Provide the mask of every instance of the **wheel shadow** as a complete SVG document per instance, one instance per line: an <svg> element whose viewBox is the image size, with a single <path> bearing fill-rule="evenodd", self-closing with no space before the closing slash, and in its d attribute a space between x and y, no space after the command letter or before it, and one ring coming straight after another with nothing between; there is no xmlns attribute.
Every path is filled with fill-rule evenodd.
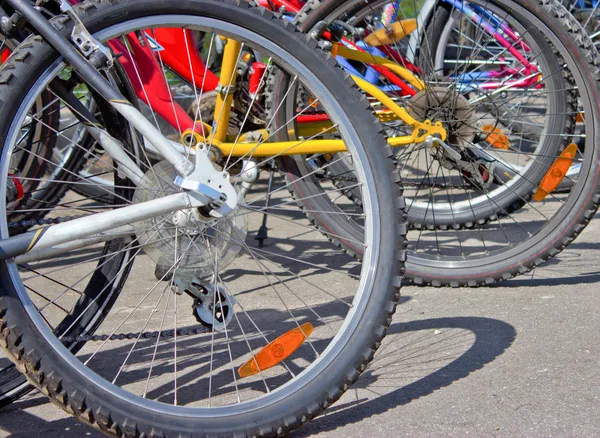
<svg viewBox="0 0 600 438"><path fill-rule="evenodd" d="M521 278L511 280L490 286L493 288L514 287L518 288L519 287L543 287L563 285L573 285L597 283L600 283L600 271L585 273L577 275L567 275L563 277L551 277L543 278L535 277L531 279Z"/></svg>
<svg viewBox="0 0 600 438"><path fill-rule="evenodd" d="M347 402L348 397L344 397L335 405L293 435L299 437L310 436L319 432L334 430L352 423L356 423L406 404L446 387L488 364L506 351L512 344L516 336L515 327L497 319L474 317L456 317L419 320L392 325L384 342L384 351L379 351L369 368L352 388L357 397ZM435 366L440 362L446 363L442 366ZM399 339L395 335L402 335ZM381 393L381 389L388 392Z"/></svg>
<svg viewBox="0 0 600 438"><path fill-rule="evenodd" d="M537 268L531 273L491 286L495 288L502 287L526 287L531 288L564 285L574 285L600 283L600 271L597 267L597 263L598 258L595 251L600 250L600 242L586 240L580 241L577 240L568 246L565 250L555 257L549 260Z"/></svg>
<svg viewBox="0 0 600 438"><path fill-rule="evenodd" d="M494 360L510 347L516 336L516 330L511 325L495 319L475 317L458 317L428 319L393 323L386 339L369 367L344 398L319 417L297 432L295 436L308 436L317 432L331 430L369 418L428 395L437 390L449 386ZM0 412L0 432L12 437L39 436L43 433L46 438L64 437L68 435L101 437L99 433L71 418L62 418L48 422L35 415L36 410L44 410L46 415L56 418L54 408L39 396L34 395L14 403ZM355 394L367 394L348 401Z"/></svg>

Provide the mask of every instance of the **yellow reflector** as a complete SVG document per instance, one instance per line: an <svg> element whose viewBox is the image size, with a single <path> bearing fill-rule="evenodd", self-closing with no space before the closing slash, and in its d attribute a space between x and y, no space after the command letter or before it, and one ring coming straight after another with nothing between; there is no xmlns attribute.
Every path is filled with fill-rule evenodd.
<svg viewBox="0 0 600 438"><path fill-rule="evenodd" d="M577 113L576 119L576 123L584 123L584 113Z"/></svg>
<svg viewBox="0 0 600 438"><path fill-rule="evenodd" d="M484 125L481 130L486 134L488 134L487 141L494 147L500 149L507 150L510 146L510 142L507 136L498 128L493 125Z"/></svg>
<svg viewBox="0 0 600 438"><path fill-rule="evenodd" d="M374 47L392 44L401 40L414 31L417 27L417 19L407 19L393 23L390 27L381 29L367 36L363 41L368 45Z"/></svg>
<svg viewBox="0 0 600 438"><path fill-rule="evenodd" d="M541 201L544 199L557 188L566 175L578 150L577 144L572 143L563 151L550 168L542 180L533 198L537 201Z"/></svg>
<svg viewBox="0 0 600 438"><path fill-rule="evenodd" d="M247 362L238 369L238 373L241 378L248 377L270 368L278 364L284 360L300 347L305 340L311 335L314 329L311 323L306 323L298 327L287 332L276 339L263 348Z"/></svg>

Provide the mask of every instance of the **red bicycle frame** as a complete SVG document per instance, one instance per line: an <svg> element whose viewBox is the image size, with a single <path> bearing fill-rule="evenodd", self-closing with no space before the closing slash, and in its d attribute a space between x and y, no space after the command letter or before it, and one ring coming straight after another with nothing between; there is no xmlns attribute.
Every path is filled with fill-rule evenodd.
<svg viewBox="0 0 600 438"><path fill-rule="evenodd" d="M290 12L294 14L298 14L304 5L304 2L297 0L258 0L257 3L261 6L267 9L272 10L276 12L281 11L283 7L287 12Z"/></svg>

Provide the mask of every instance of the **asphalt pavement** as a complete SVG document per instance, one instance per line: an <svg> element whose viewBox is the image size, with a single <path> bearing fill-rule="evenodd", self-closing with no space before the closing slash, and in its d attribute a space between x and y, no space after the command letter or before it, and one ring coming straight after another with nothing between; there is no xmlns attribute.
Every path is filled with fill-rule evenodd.
<svg viewBox="0 0 600 438"><path fill-rule="evenodd" d="M494 287L474 289L441 289L414 287L403 287L403 297L390 331L374 361L355 386L325 414L298 431L295 436L343 437L416 436L566 436L577 437L600 436L600 287L600 243L597 237L600 232L600 222L596 218L580 238L553 261L529 274ZM0 437L100 437L100 433L74 420L39 394L33 393L0 412Z"/></svg>

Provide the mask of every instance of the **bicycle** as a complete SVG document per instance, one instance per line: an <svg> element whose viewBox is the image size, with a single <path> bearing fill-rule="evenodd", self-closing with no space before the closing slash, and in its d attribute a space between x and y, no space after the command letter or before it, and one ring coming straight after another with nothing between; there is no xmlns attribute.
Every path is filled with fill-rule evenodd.
<svg viewBox="0 0 600 438"><path fill-rule="evenodd" d="M392 181L390 155L365 102L339 74L332 59L326 60L312 43L265 12L228 1L197 0L171 3L151 0L93 1L74 7L62 2L64 13L49 21L27 0L6 0L2 6L15 8L7 18L33 31L0 69L0 95L4 103L2 167L5 179L20 133L30 120L44 121L43 111L30 104L40 92L49 91L60 105L61 121L77 118L111 158L114 195L111 204L99 204L70 190L63 201L47 207L47 216L25 233L9 236L10 216L5 199L0 243L2 284L1 323L9 356L34 383L79 418L115 435L163 433L178 434L197 429L207 433L239 433L259 435L299 426L340 395L371 358L390 321L398 296L401 262L392 261L402 246L400 189ZM335 145L343 144L347 154L353 154L368 207L362 211L368 253L360 264L345 257L299 216L286 229L314 233L308 242L300 235L283 235L280 255L253 250L244 242L253 217L262 215L261 194L252 194L262 162L274 158L255 141L256 154L250 153L248 144L230 137L225 121L236 82L238 62L226 54L247 47L266 56L273 66L289 71L317 98L338 131ZM225 59L233 69L220 75L225 86L217 98L226 104L216 111L211 129L198 120L190 138L201 141L195 145L168 139L138 111L134 88L120 66L119 55L97 41L126 40L134 32L142 45L145 32L168 27L226 36ZM73 311L80 297L95 294L92 303L103 303L105 294L117 298L90 333L72 317L66 330L55 330ZM186 354L195 355L193 378L208 384L202 394L185 380L192 377ZM278 153L302 153L302 142L280 143ZM324 290L318 283L328 279L342 283ZM78 173L68 183L70 189L85 181ZM217 144L232 156L214 157ZM261 315L261 300L267 300L268 319ZM122 336L116 332L135 328L139 333ZM360 127L358 122L371 119L374 125ZM98 111L91 113L90 97ZM304 252L307 243L315 248Z"/></svg>
<svg viewBox="0 0 600 438"><path fill-rule="evenodd" d="M144 352L138 351L136 347L141 342L151 357L154 351L153 345L157 345L160 340L169 339L170 345L176 344L178 337L196 336L200 335L197 331L200 326L197 325L198 323L204 327L208 326L207 328L209 331L205 333L209 338L217 333L224 333L227 340L228 330L232 330L237 322L236 313L229 310L237 306L240 306L240 303L233 300L239 300L246 298L244 294L233 294L229 292L229 289L221 286L223 278L218 278L214 283L210 281L207 284L205 280L203 285L202 279L200 281L192 281L183 284L181 282L176 282L182 286L181 289L184 294L190 294L199 300L194 302L194 313L191 317L198 318L194 324L196 325L181 331L175 330L172 332L161 330L150 332L146 330L142 321L137 327L125 327L117 330L125 330L125 333L117 334L116 331L109 330L106 334L83 335L73 338L72 337L65 337L63 341L77 342L77 343L87 342L85 348L92 348L89 343L96 342L101 344L99 348L101 349L108 344L109 340L113 345L120 345L121 349L113 354L121 354L121 357L134 357L136 360L141 359L141 362L136 363L132 370L131 367L125 367L127 360L124 362L116 363L116 361L105 360L104 363L106 367L111 368L116 375L115 379L124 378L119 368L127 369L125 374L134 378L137 378L140 385L136 387L135 384L127 388L132 391L138 389L138 392L145 395L149 394L144 392L144 382L140 381L139 376L142 374L136 371L137 367L143 367L144 359ZM268 144L261 141L250 141L246 136L245 140L249 141L242 146L242 152L251 152L246 156L254 155L255 152L266 154L269 148L274 148L271 151L278 155L277 158L283 157L285 155L291 155L292 150L296 145L300 145L300 148L312 148L314 149L303 149L302 152L314 152L318 155L338 154L339 162L348 161L347 148L347 141L343 141L344 137L347 137L347 128L353 130L357 128L351 124L336 123L336 116L334 113L333 117L329 114L331 111L325 111L328 120L319 129L317 133L317 127L314 125L311 127L314 130L312 135L310 133L305 133L306 137L300 140L283 140L279 142ZM295 85L299 79L294 79L295 75L282 75L282 77L287 77L292 87L284 88L284 90L290 90L289 96L288 93L279 92L279 100L272 100L272 102L277 102L280 106L278 111L273 111L279 107L271 107L271 110L278 120L280 126L287 126L286 121L282 121L286 113L289 120L295 121L300 114L306 114L312 117L315 116L312 112L317 109L316 117L321 117L323 111L328 109L327 102L316 92L314 83L318 83L318 81L313 83L312 81L301 81L306 82L304 86L296 87ZM280 247L275 247L275 250L281 250L286 252L280 254L285 261L294 262L290 265L290 268L286 268L282 272L269 272L279 285L281 283L286 284L281 277L284 274L294 279L293 280L302 283L303 286L315 288L321 292L324 292L318 289L318 285L309 283L308 285L302 280L298 278L297 272L298 266L310 266L318 271L315 275L323 275L323 271L329 275L339 274L334 268L323 266L322 263L319 264L310 262L310 257L313 255L313 251L306 251L304 248L299 248L299 252L302 252L304 258L297 257L297 252L293 252L293 245L289 242L294 239L288 239L281 242ZM61 365L64 367L55 367L63 373L68 372L64 370L71 370L74 365L83 372L77 376L82 376L81 379L73 382L65 382L64 384L69 384L69 388L65 390L63 386L58 389L52 387L52 383L42 383L51 385L46 387L51 396L56 399L62 400L64 405L64 396L73 393L69 392L76 385L79 391L89 387L88 385L95 385L98 384L103 387L114 388L107 382L101 380L94 380L93 384L87 380L87 377L91 377L91 373L96 369L88 369L85 365L80 365L79 363L63 362L63 355L58 358L58 352L66 354L62 348L55 343L44 348L44 357L46 361L55 359L60 360ZM241 369L244 369L241 371L245 376L252 372L252 363L254 362L251 356L250 360L245 363L235 353L241 350L235 348L232 349L230 343L226 340L218 351L223 362L228 362L225 365L217 367L222 371L221 378L225 377L229 381L228 384L218 386L221 392L217 394L219 399L227 398L226 395L230 395L233 392L232 401L235 403L237 396L237 379L234 372L237 371L239 375ZM412 129L411 135L395 137L392 136L393 140L400 144L405 141L408 146L416 142L424 143L426 147L434 152L445 150L447 145L442 138L444 134L445 128L430 122L430 124L425 123L425 121L419 121L414 118L407 118L405 109L393 102L389 105L386 104L385 106L397 111L392 117L395 117L409 124L414 123L415 127L427 126L428 130L422 130L428 132L438 128L439 131L433 134L438 134L440 138L437 138L437 141L430 139L428 141L427 137L421 139L419 130ZM149 267L155 263L158 267L162 267L161 269L155 269L155 275L162 278L169 278L169 270L165 270L165 262L174 255L172 252L168 252L168 249L163 249L164 247L160 245L155 245L151 237L147 236L146 231L148 226L132 230L131 228L118 230L120 232L130 236L130 233L134 233L139 240L145 242L144 245L149 250L149 256L154 263L151 263ZM321 178L317 182L321 189L329 184L328 195L332 197L331 204L335 205L335 201L344 203L343 207L355 208L354 205L347 205L345 194L351 190L347 187L340 190L331 184L327 178L322 178L323 176L327 176L328 169L332 163L335 163L336 158L326 157L327 162L321 165L317 160L319 157L315 157L314 154L306 158L310 161L311 166L315 166L313 175L318 175ZM155 189L138 191L136 200L146 201L146 197L152 197L152 192L160 191L156 187L160 187L163 183L165 187L172 187L172 182L175 179L172 167L164 163L161 167L154 167L159 166L151 163L147 164L148 169L153 169L156 174L161 176L160 178L154 178L154 174L149 174L147 179L140 184L143 187L147 186ZM597 108L594 107L594 99L589 97L594 93L597 93L597 89L592 86L591 72L583 69L580 70L580 76L575 79L580 83L581 87L579 89L590 94L582 98L582 103L586 109L586 123L588 123L587 127L593 127L596 122ZM247 268L247 266L235 264L235 260L230 255L232 252L235 256L238 250L237 247L243 247L249 254L254 254L257 258L261 259L257 254L260 254L262 257L273 256L273 254L265 253L263 249L262 252L255 250L248 250L247 245L243 245L241 241L236 241L237 245L218 252L221 254L224 261L223 263L231 263L231 267L239 271ZM295 205L295 202L307 201L307 197L300 197L299 199L280 202L268 208L269 213L272 217L278 217L290 227L295 223L285 216L292 205ZM345 213L344 218L353 217L353 224L355 224L366 216L368 220L369 213L373 207L371 198L369 193L365 196L361 193L361 199L364 206L351 215ZM285 316L289 319L289 314L284 311L278 313L271 312L275 319L269 326L269 338L272 339L271 333L281 333L282 324L285 323ZM83 249L81 245L94 242L89 240L87 242L82 241L69 241L66 247L60 248L60 255L57 250L50 257L56 258L60 256L62 259L65 259L64 252L78 248ZM383 192L387 192L386 185L378 186L375 192L382 191L382 193L375 193L376 199L389 201L379 205L384 205L389 210L395 210L395 202L389 202L395 198L388 196ZM32 331L42 331L48 339L57 338L46 328L44 329L44 322L41 320L42 326L34 326L33 323L24 326L21 322L19 327L14 328L13 325L8 324L12 330L23 330L23 327ZM303 327L303 325L294 327L300 330L294 332L286 332L285 334L290 333L290 336L287 337L296 339L297 342L307 336L310 340L314 336L313 332L309 334L306 333L316 328ZM269 373L269 379L274 379L275 381L281 377L281 371L284 375L291 371L285 369L285 366L280 365L285 362L279 362L277 367L271 367L267 370ZM121 400L114 400L111 397L110 400L119 404L119 407L122 407L121 412L115 414L119 419L116 422L120 424L120 428L123 428L123 418L126 412L129 412L132 407L127 403ZM40 257L43 254L38 250L51 251L48 249L45 249L38 242L37 246L33 245L32 250L20 259L17 259L19 262L26 263L28 256L29 258ZM89 417L90 410L86 410L93 401L86 398L86 405L84 409L81 404L75 402L72 405L79 416L88 416L88 421L96 421L95 417L90 420ZM261 373L254 374L255 380L252 380L254 385L245 386L242 388L252 392L260 386L265 386L266 392L269 392L269 386L264 382L272 380L265 379L263 382L260 377L256 377ZM137 401L136 409L143 409L143 407L153 403L140 400L133 395L124 391L119 391L119 395L130 401ZM333 240L338 241L343 240L344 244L356 245L356 241L349 239L347 234L339 235L331 231L326 231L326 235ZM225 134L225 141L218 144L215 142L214 144L227 150L227 148L233 148L232 154L239 154L241 159L243 154L232 146L236 144L235 138L228 140ZM246 177L247 174L249 178L253 174L253 169L257 166L242 164L241 162L235 164L238 165L238 175ZM125 142L125 145L130 143L141 147L132 149L142 156L139 157L143 162L151 160L146 160L143 155L146 149L144 142L133 142L138 137L133 135L133 139L130 142ZM179 387L175 381L168 384L168 388L174 388L163 396L168 397L168 400L177 402L176 396L180 393L177 388ZM315 216L319 215L323 218L326 214L337 215L337 211L312 208L312 209L305 209L305 212ZM137 190L133 190L132 184L126 181L115 185L123 189L123 195L126 198L129 196L131 198L131 191L134 191L134 198ZM121 179L130 180L136 178L135 169L130 166L124 166L123 172L127 172L129 174L119 176L118 172L116 177ZM303 418L296 416L297 419L288 421L287 423L278 423L281 426L281 431L286 431L288 428L294 427L299 424ZM209 134L208 127L200 135L200 132L197 133L200 136L193 136L202 144L205 142L210 142L212 132ZM35 379L37 374L38 377L47 369L46 363L43 362L39 365L42 369L26 370L29 373L29 377ZM351 177L355 187L364 177L364 170L358 169L354 171ZM315 412L311 409L306 410L304 407L300 407L300 404L295 406L300 410L295 412L301 412L307 420L312 415L321 410L317 405ZM338 284L336 281L326 282L327 286L331 290L329 292L339 290L339 288L343 288L346 295L348 292L345 284ZM134 14L149 14L147 10L142 11L142 5L131 2L130 8L132 9ZM23 291L20 296L17 293L16 298L18 298L10 303L14 304L16 308L11 308L11 311L18 311L18 300L22 299L28 302L26 295L30 295ZM256 428L251 430L251 434L270 433L273 430L273 425L266 426L262 429ZM238 230L229 232L230 235L240 233L244 234L245 225L238 223L231 230ZM180 224L180 220L185 224L189 221L194 221L186 215L174 218L173 226L176 226L176 223ZM301 40L303 44L307 44L305 39L294 39L293 41L282 41L282 44L288 44L284 47L296 47L293 43L299 43ZM370 88L368 83L366 85L359 81L365 91L374 93L383 100L386 97L378 94L377 90ZM386 242L387 247L391 261L394 257L392 247L402 242ZM21 242L32 235L26 237L18 237L19 241L13 240L12 251L17 251ZM159 384L156 389L155 387L148 387L150 396L154 396L158 390L165 390L167 388ZM352 119L357 125L365 124L365 114L361 112L360 117L358 116ZM47 231L43 232L34 231L34 233L43 233L39 242L44 242L45 237L56 238L52 236L55 232ZM185 359L190 359L185 363L197 363L200 354L190 353L190 356ZM107 282L107 279L116 279L120 277L112 271L103 275L104 281ZM124 245L124 243L114 242L116 236L97 236L96 238L112 239L108 241L114 245ZM572 38L560 33L555 36L559 42L571 41ZM226 96L231 92L231 85L233 85L233 81L225 82L226 87L223 94ZM240 368L231 367L230 352L238 361ZM77 224L77 219L69 222L62 227L63 230L70 229ZM361 252L363 266L369 259L369 250ZM195 2L197 5L206 4L219 8L219 4L211 1ZM312 48L316 47L316 42L308 42L308 48L302 52L305 52L307 57ZM574 64L572 58L566 57L565 63L569 68L574 69ZM318 311L328 311L334 313L332 306L319 306ZM93 363L97 355L90 359L89 356L94 354L88 351L88 356L84 356L85 352L80 353L80 357L84 357ZM156 415L149 419L145 416L144 424L141 427L147 428L147 421L150 423L156 420ZM121 138L128 138L129 132L127 129L119 132L118 135ZM346 375L349 382L358 376L358 373L352 372ZM330 245L322 238L320 240L318 235L315 237L315 243ZM276 192L280 196L282 191L279 189L285 187L285 183L274 190L269 190L270 193ZM161 363L160 370L164 371L165 367L171 369L172 363ZM342 256L338 252L331 258L336 259L336 263L340 263ZM256 360L254 371L263 369L259 362L258 357ZM20 315L24 317L19 320L27 323L29 315L21 312ZM307 305L305 300L304 306L301 305L299 307L306 308L306 313L311 314L311 307ZM198 265L198 260L193 267L189 268L195 271L204 266L202 264ZM128 295L126 292L129 290L122 291L118 295L120 300ZM278 302L275 292L272 298L275 300L269 300L267 296L266 303ZM272 87L272 82L267 84L267 91L272 94L274 90ZM213 308L210 308L210 299L208 303L206 302L206 295L213 299ZM191 343L202 349L202 345L194 341L187 344L192 349ZM276 130L272 126L269 126L270 132L268 135L277 134ZM289 130L294 134L296 130L305 129L306 126L294 127L294 130ZM127 333L127 328L138 330L142 327L142 331ZM593 142L590 150L586 146L586 153L591 154L594 149ZM27 308L34 312L37 310L37 306L34 304ZM128 35L127 28L122 28L120 32L122 35ZM588 53L584 50L574 49L572 53ZM394 227L390 224L387 224L389 233L393 233ZM554 23L555 19L552 16L542 18ZM298 111L298 103L307 107L303 113L302 108ZM119 313L112 312L107 316L117 318ZM138 158L136 152L130 152L130 158ZM362 161L353 162L351 164L355 169ZM264 359L261 354L260 361L265 360L267 364L272 364L268 358ZM299 93L301 99L296 99L297 96L296 88L299 88L302 91ZM310 342L305 342L302 345L310 350ZM138 24L139 29L146 29L145 23ZM254 210L263 213L266 207L261 207ZM300 214L293 216L294 220L302 220ZM36 354L32 349L23 350L29 354ZM362 109L367 109L369 106L363 100ZM105 25L106 23L97 23L103 20L96 19L97 26ZM126 156L120 156L120 161L123 162L127 160ZM137 306L134 306L133 313L141 311ZM266 164L269 160L262 160L256 164ZM59 209L66 205L60 205L51 207L54 209ZM273 411L280 407L274 404L271 406ZM80 116L85 113L83 108L81 111L76 111ZM200 420L199 419L188 419L190 422L195 421L197 424ZM150 306L152 308L148 309L152 315L153 310L155 310L155 306ZM111 114L110 111L105 110L107 119ZM343 385L333 392L337 396L339 389L344 387ZM112 14L105 13L113 19L117 16ZM40 282L46 280L43 277L37 276ZM245 350L249 345L244 345L244 341L240 341ZM169 234L164 235L165 239L172 239ZM204 354L208 355L210 349L204 349ZM113 429L113 433L121 433L121 430ZM369 313L369 318L377 314L376 312ZM133 210L126 210L133 215L141 213L134 213ZM154 181L156 179L163 182L157 185ZM211 382L202 381L212 388ZM21 116L21 120L14 123L21 124L24 118ZM108 286L113 289L112 282L108 281ZM260 197L256 200L261 201L264 200L265 196ZM106 372L112 370L100 369L99 372ZM361 108L357 106L351 108L357 111ZM252 284L243 285L246 288L254 286ZM148 266L143 267L147 275L148 271ZM260 24L267 25L264 20L261 19ZM260 333L257 333L257 338L263 339ZM9 312L6 313L7 317L13 318ZM289 385L281 389L284 390L294 385ZM168 15L172 14L172 10L164 13ZM532 7L530 3L525 3L527 7ZM111 35L105 36L105 39L109 40ZM322 43L323 47L327 48L329 45ZM364 231L360 239L365 239ZM110 430L111 424L104 426ZM281 350L278 347L275 351L281 353ZM220 5L221 8L227 9L227 6ZM387 234L384 237L389 238L392 234ZM115 123L114 129L121 124ZM49 227L48 230L56 229L56 227ZM235 421L241 421L244 419L236 418ZM215 305L219 305L215 314ZM19 357L13 357L15 360L21 360ZM214 427L223 427L222 421L221 424ZM587 41L584 36L582 36L582 41ZM38 88L45 88L46 84L42 83L43 86ZM363 359L373 354L370 352ZM196 378L193 376L190 377L194 382ZM401 222L400 231L404 229ZM97 2L92 3L94 5L102 4ZM212 424L219 422L217 420L212 421ZM213 364L213 360L209 360L208 363ZM92 409L91 412L94 412L94 416L97 411ZM252 19L260 16L250 16ZM129 217L128 220L131 221L134 217ZM402 217L396 217L396 220L402 219ZM45 245L51 241L45 240ZM246 313L242 311L243 316L246 317ZM9 122L12 122L14 118L10 118ZM194 153L190 150L190 157ZM314 389L318 387L316 385L310 389ZM128 8L128 13L131 14L131 10ZM178 143L185 145L181 140ZM169 257L163 258L166 253ZM129 3L124 1L119 4ZM89 18L92 23L94 18ZM271 286L268 284L266 286L268 289ZM234 51L241 54L242 51ZM108 145L108 151L112 147ZM297 213L303 213L299 209ZM388 301L388 309L391 301ZM257 312L259 309L251 309ZM173 360L173 363L177 363L177 360ZM204 135L209 134L207 139ZM345 166L349 166L350 164L345 163ZM15 273L16 279L19 274ZM38 80L40 75L34 79ZM409 78L416 77L408 75ZM145 342L144 340L150 340L150 342ZM316 392L322 394L321 390ZM240 139L243 134L240 132ZM594 142L595 138L589 141ZM246 19L244 23L249 23ZM160 26L160 24L155 24L155 26ZM364 147L369 147L367 143ZM584 188L589 191L589 187ZM339 380L334 385L342 381ZM254 312L252 315L259 314ZM244 18L250 18L246 15ZM290 68L288 64L286 69ZM226 128L220 128L226 131ZM0 243L0 249L3 245ZM404 256L400 254L401 259ZM198 125L205 126L201 123ZM174 284L175 280L171 279ZM319 347L321 344L314 346ZM241 405L248 406L244 403ZM132 430L131 433L137 432ZM340 197L340 193L344 198ZM344 233L348 231L344 229ZM129 265L125 262L125 266ZM239 348L240 344L236 344ZM563 11L559 8L558 11ZM589 53L594 53L592 50ZM32 77L31 82L34 82ZM412 134L415 137L411 138ZM583 181L580 186L583 186ZM187 263L186 266L191 266ZM40 322L40 317L37 322ZM365 336L370 336L368 333ZM305 368L300 364L300 367ZM307 390L307 395L310 392ZM334 81L335 79L328 79ZM32 342L26 340L25 342ZM14 349L12 351L19 351ZM190 392L187 393L188 397ZM190 11L184 11L186 13ZM575 26L575 29L579 29ZM308 175L307 178L312 175ZM256 306L256 302L253 305ZM104 394L103 390L100 390ZM136 427L140 427L138 424ZM381 116L385 115L382 113ZM345 147L342 149L341 146ZM298 302L301 303L300 299ZM88 365L91 363L87 362ZM250 25L255 25L252 23ZM311 56L316 56L313 54ZM48 254L48 252L43 253ZM323 279L323 277L318 278ZM126 285L123 286L124 289ZM172 296L177 297L177 295ZM109 352L107 354L112 354ZM363 365L360 366L361 369Z"/></svg>
<svg viewBox="0 0 600 438"><path fill-rule="evenodd" d="M206 67L196 51L192 50L182 53L177 51L175 42L179 37L179 47L190 46L194 38L190 31L184 37L173 35L174 31L167 29L155 29L151 32L143 34L144 47L130 35L127 38L129 48L117 40L110 43L111 48L119 54L127 76L132 84L133 94L143 102L148 105L151 111L166 120L180 137L193 126L192 118L175 100L171 104L168 82L162 71L162 64L186 79L188 83L199 84L198 91L202 93L216 89L219 81ZM80 175L81 182L74 186L76 191L88 194L95 199L109 201L113 196L112 181L102 182L100 176L88 172ZM3 386L4 402L8 403L30 389L24 380L13 370L6 368L3 372ZM86 144L95 140L91 138L80 142L87 146L71 148L82 158L87 157L89 151L94 151L94 147ZM311 122L315 117L322 122L328 122L327 118L300 114L296 119L310 129ZM239 58L240 53L233 53L228 60L223 59L225 65L222 69L232 70L233 58ZM397 84L404 84L399 77L390 72L387 79L395 79ZM91 155L95 161L104 161L102 156L95 152ZM80 330L89 333L94 330L81 323ZM190 66L188 67L177 61L189 57ZM94 314L86 305L80 305L79 309L84 309L87 314ZM412 89L404 85L403 89L408 90L413 97L416 93ZM71 169L66 173L69 177L78 172ZM402 69L390 64L392 68L403 74ZM264 68L258 75L258 83L264 74ZM67 139L65 135L58 137L59 141ZM412 84L418 84L418 80L413 77ZM227 87L228 83L221 83L220 87ZM351 60L354 54L350 53L347 59ZM66 183L57 185L66 189ZM189 143L192 138L186 138L184 142ZM248 95L252 94L254 90L248 89ZM248 148L255 148L254 144L249 144ZM400 114L400 110L396 105L395 110ZM319 142L320 151L324 142ZM69 167L62 165L58 169ZM352 238L351 243L358 241ZM211 43L219 40L214 38ZM107 299L107 304L113 302ZM64 178L58 177L59 182ZM82 124L84 130L86 125Z"/></svg>
<svg viewBox="0 0 600 438"><path fill-rule="evenodd" d="M397 152L397 168L404 183L408 218L412 228L407 263L407 278L416 283L437 286L475 286L491 284L527 272L557 254L580 233L596 210L596 160L587 148L593 143L588 126L576 122L584 114L573 78L579 74L571 67L563 67L563 50L544 43L536 33L534 19L515 17L494 2L440 2L441 8L458 17L450 28L473 46L445 46L446 66L435 62L436 45L447 40L439 36L449 21L434 17L424 24L399 12L395 26L382 25L382 9L397 2L352 0L345 2L326 0L309 2L298 18L302 30L312 35L336 34L333 51L338 56L354 55L355 69L364 72L377 65L384 67L395 64L410 71L413 58L421 70L415 73L428 90L411 97L382 74L378 74L379 85L387 85L387 95L419 116L437 113L446 128L449 140L433 154L429 148L416 144ZM288 159L288 181L299 197L320 192L314 180L302 177L311 171L310 164ZM352 236L351 227L336 218L312 215L311 219L321 228ZM339 187L352 185L352 172L336 162L325 177ZM348 40L357 47L374 45L387 54L385 58L347 48ZM392 138L406 128L402 122L392 119L384 122L387 135ZM280 132L279 138L302 138L289 127ZM408 37L414 34L420 38L420 48L414 53ZM537 132L523 133L523 124L538 126ZM348 197L360 206L360 199L348 188ZM415 1L407 4L416 16L420 12ZM342 246L354 255L358 249L341 242ZM586 162L592 173L579 173ZM329 157L316 156L319 165ZM466 28L476 33L464 36Z"/></svg>

